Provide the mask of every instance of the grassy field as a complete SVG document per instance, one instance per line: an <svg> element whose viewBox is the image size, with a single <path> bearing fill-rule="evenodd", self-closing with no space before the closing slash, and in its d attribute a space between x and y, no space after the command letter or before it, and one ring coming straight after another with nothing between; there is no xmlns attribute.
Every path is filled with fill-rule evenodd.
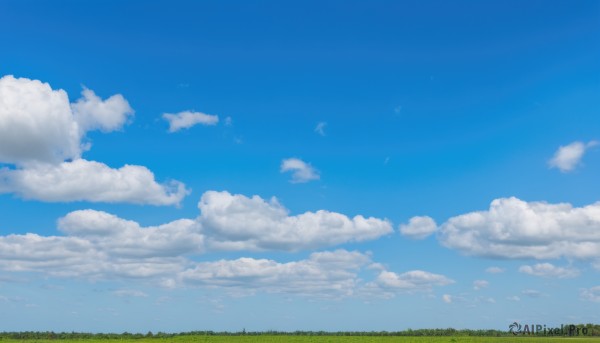
<svg viewBox="0 0 600 343"><path fill-rule="evenodd" d="M403 342L410 343L443 342L481 343L488 342L496 343L527 342L534 343L551 342L572 342L583 343L587 342L600 343L600 337L591 338L573 337L566 338L560 337L458 337L403 337L351 336L283 336L285 335L271 336L263 335L261 336L181 336L170 338L112 339L108 340L102 339L64 340L64 342L77 343L108 343L112 342L127 343L170 343L200 342L219 343L232 342L236 343L279 342L306 343L313 342L348 343L368 342L366 343L382 343ZM28 343L38 342L39 343L52 343L61 342L61 340L43 340L35 339L27 340L1 339L2 343L15 343L19 342Z"/></svg>

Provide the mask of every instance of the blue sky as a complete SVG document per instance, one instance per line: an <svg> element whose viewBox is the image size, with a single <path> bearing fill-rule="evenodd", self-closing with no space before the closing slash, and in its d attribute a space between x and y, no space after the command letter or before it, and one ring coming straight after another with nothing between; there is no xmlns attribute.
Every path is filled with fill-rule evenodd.
<svg viewBox="0 0 600 343"><path fill-rule="evenodd" d="M505 329L514 321L552 326L567 322L599 322L600 296L600 144L600 4L596 1L454 1L321 1L317 2L235 1L3 1L0 5L0 277L0 330L108 331L269 330L395 330L440 327Z"/></svg>

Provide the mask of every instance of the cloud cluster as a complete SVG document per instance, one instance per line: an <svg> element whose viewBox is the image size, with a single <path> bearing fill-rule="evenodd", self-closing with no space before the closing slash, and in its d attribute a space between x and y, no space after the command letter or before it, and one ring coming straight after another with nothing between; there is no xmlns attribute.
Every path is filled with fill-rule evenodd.
<svg viewBox="0 0 600 343"><path fill-rule="evenodd" d="M579 165L586 151L590 148L599 144L597 141L591 141L587 143L577 141L569 144L565 146L560 146L552 158L548 163L551 168L557 168L564 173L572 171Z"/></svg>
<svg viewBox="0 0 600 343"><path fill-rule="evenodd" d="M218 123L219 119L217 115L211 115L200 112L185 111L174 114L168 113L164 113L162 117L169 123L169 127L168 132L172 133L183 129L187 129L199 124L204 125L215 125ZM227 121L230 123L230 120Z"/></svg>
<svg viewBox="0 0 600 343"><path fill-rule="evenodd" d="M319 180L320 178L319 172L313 167L309 164L297 158L289 158L283 160L280 167L280 170L282 173L287 172L292 172L292 178L289 182L296 183L305 183L314 180Z"/></svg>
<svg viewBox="0 0 600 343"><path fill-rule="evenodd" d="M471 212L451 218L441 226L439 240L447 247L459 250L469 255L502 258L519 258L552 259L563 257L581 259L600 258L600 202L582 207L574 207L567 203L551 204L544 202L528 202L512 197L493 200L488 211Z"/></svg>
<svg viewBox="0 0 600 343"><path fill-rule="evenodd" d="M0 78L0 163L14 166L0 169L0 193L13 193L23 198L45 201L62 201L123 202L159 205L178 205L187 192L183 184L175 180L161 185L155 181L154 174L145 167L130 165L114 169L102 163L84 160L80 155L92 146L84 141L86 133L92 130L109 132L121 129L133 115L133 110L123 96L117 93L104 101L91 90L83 89L82 98L71 104L65 90L53 90L49 84L25 78L16 78L10 75Z"/></svg>
<svg viewBox="0 0 600 343"><path fill-rule="evenodd" d="M325 211L309 212L293 216L274 199L266 201L257 196L249 197L222 192L209 191L204 194L199 202L200 214L196 219L180 219L158 226L142 227L136 221L127 220L105 212L88 209L71 212L58 220L58 228L65 236L43 236L32 234L0 236L0 270L11 272L35 272L54 277L73 277L93 280L110 279L149 279L165 287L216 287L238 294L247 294L257 292L280 293L324 297L367 296L391 296L398 292L426 290L454 282L442 275L416 270L398 274L387 270L372 261L369 254L344 250L314 252L306 259L283 263L268 259L244 258L206 262L194 262L193 256L225 249L238 251L259 250L294 251L336 245L346 242L370 240L392 232L391 224L385 220L356 216L351 219L342 214ZM378 275L370 282L365 283L359 275L366 270L378 270ZM127 290L114 292L120 296L140 296Z"/></svg>

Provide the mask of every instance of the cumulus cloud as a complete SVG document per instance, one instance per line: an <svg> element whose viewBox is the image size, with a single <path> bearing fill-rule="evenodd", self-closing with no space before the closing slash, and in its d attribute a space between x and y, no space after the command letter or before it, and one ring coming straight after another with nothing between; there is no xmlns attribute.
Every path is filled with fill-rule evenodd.
<svg viewBox="0 0 600 343"><path fill-rule="evenodd" d="M200 112L184 111L176 114L164 113L162 117L169 123L169 127L168 132L172 133L178 131L182 129L187 129L199 124L204 125L215 125L218 123L219 119L217 115L211 115ZM232 123L229 119L227 123Z"/></svg>
<svg viewBox="0 0 600 343"><path fill-rule="evenodd" d="M489 286L489 282L485 280L475 280L473 283L473 289L477 291L483 289L483 288L487 288Z"/></svg>
<svg viewBox="0 0 600 343"><path fill-rule="evenodd" d="M579 165L586 151L590 148L598 144L598 141L591 141L587 143L577 141L564 146L560 146L552 158L549 162L549 166L552 168L557 168L564 173L572 171Z"/></svg>
<svg viewBox="0 0 600 343"><path fill-rule="evenodd" d="M32 199L50 202L69 201L111 202L123 202L140 204L163 205L178 205L188 192L182 182L172 181L165 184L157 183L153 173L143 166L127 165L118 169L114 169L102 163L80 159L70 162L63 162L59 164L35 164L23 169L0 169L0 193L13 193L25 199Z"/></svg>
<svg viewBox="0 0 600 343"><path fill-rule="evenodd" d="M430 217L426 216L415 216L410 219L408 224L403 224L399 226L400 233L403 235L413 239L423 239L434 233L437 229L437 225L435 221Z"/></svg>
<svg viewBox="0 0 600 343"><path fill-rule="evenodd" d="M390 221L370 217L366 218L360 215L350 218L342 214L323 210L291 216L286 209L273 198L268 202L258 196L248 197L241 195L233 195L228 192L209 191L204 193L198 205L201 211L201 216L197 219L209 237L209 244L215 248L231 250L281 250L294 251L335 245L347 242L371 240L393 232Z"/></svg>
<svg viewBox="0 0 600 343"><path fill-rule="evenodd" d="M292 178L290 182L295 183L304 183L308 182L312 180L316 180L320 179L319 173L315 168L303 161L297 158L289 158L283 160L280 167L280 170L282 173L287 172L292 172Z"/></svg>
<svg viewBox="0 0 600 343"><path fill-rule="evenodd" d="M203 251L203 237L192 220L180 220L159 226L143 228L134 222L124 220L104 212L91 210L74 211L59 220L59 229L69 235L65 236L43 236L32 234L0 236L0 269L5 271L20 272L37 272L56 277L75 277L91 279L132 278L145 278L169 275L183 269L187 262L182 256L189 253Z"/></svg>
<svg viewBox="0 0 600 343"><path fill-rule="evenodd" d="M73 117L66 92L62 90L53 90L47 83L23 78L16 78L9 75L0 78L0 162L14 164L24 164L31 161L60 162L66 159L79 157L83 149L80 141L81 137L80 127Z"/></svg>
<svg viewBox="0 0 600 343"><path fill-rule="evenodd" d="M79 125L80 130L84 132L92 130L100 130L103 132L108 132L117 130L123 127L129 118L134 112L125 98L119 94L114 95L105 100L103 100L99 97L91 90L86 88L82 92L82 98L71 105L75 120Z"/></svg>
<svg viewBox="0 0 600 343"><path fill-rule="evenodd" d="M308 259L285 263L281 263L267 259L242 258L234 260L225 260L197 263L195 267L182 272L179 277L184 284L200 285L214 287L227 288L239 293L260 291L272 293L282 293L314 296L315 295L336 297L352 295L359 284L358 270L370 262L370 258L362 253L343 250L338 250L331 252L318 252L311 254Z"/></svg>
<svg viewBox="0 0 600 343"><path fill-rule="evenodd" d="M584 300L595 302L600 302L600 286L596 286L588 289L582 289L580 292L580 297Z"/></svg>
<svg viewBox="0 0 600 343"><path fill-rule="evenodd" d="M325 132L324 130L327 124L326 122L319 122L315 128L314 131L318 134L322 136L325 136Z"/></svg>
<svg viewBox="0 0 600 343"><path fill-rule="evenodd" d="M92 90L83 89L82 98L71 104L65 91L52 89L49 84L25 78L16 78L10 75L0 78L0 162L14 166L0 169L0 193L13 193L23 198L47 201L78 201L126 202L142 204L177 205L188 192L182 183L175 181L159 185L154 179L154 175L146 167L129 165L115 170L102 163L81 159L82 152L90 148L90 144L82 142L87 132L93 130L108 132L121 129L133 115L133 110L122 95L116 94L103 101Z"/></svg>
<svg viewBox="0 0 600 343"><path fill-rule="evenodd" d="M459 250L470 255L503 258L523 258L550 259L564 257L582 259L600 258L600 202L582 207L574 207L567 203L551 204L544 202L528 202L512 197L493 200L488 211L471 212L451 218L441 226L439 240L447 247Z"/></svg>
<svg viewBox="0 0 600 343"><path fill-rule="evenodd" d="M540 263L532 266L524 265L519 268L519 272L531 275L543 277L556 278L571 278L575 277L579 275L579 270L571 268L557 267L549 263Z"/></svg>

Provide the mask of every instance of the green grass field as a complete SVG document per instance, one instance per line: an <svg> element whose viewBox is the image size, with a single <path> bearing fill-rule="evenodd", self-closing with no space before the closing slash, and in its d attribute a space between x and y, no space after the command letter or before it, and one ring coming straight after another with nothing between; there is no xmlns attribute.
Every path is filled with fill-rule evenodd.
<svg viewBox="0 0 600 343"><path fill-rule="evenodd" d="M216 336L181 336L170 338L112 339L108 339L57 340L45 340L35 339L27 340L3 339L2 343L15 343L19 342L28 343L38 342L39 343L54 343L58 342L83 343L105 343L109 342L130 343L166 343L205 342L216 343L235 342L233 343L280 342L305 343L312 342L347 343L356 343L360 342L377 343L408 342L406 343L445 342L482 343L487 342L500 343L523 342L538 343L547 342L575 342L579 343L590 342L596 343L600 342L600 337L589 337L585 338L579 337L566 338L560 337L462 337L402 337L398 336L394 337L360 336L290 336L281 335L273 336L264 335L258 336Z"/></svg>

